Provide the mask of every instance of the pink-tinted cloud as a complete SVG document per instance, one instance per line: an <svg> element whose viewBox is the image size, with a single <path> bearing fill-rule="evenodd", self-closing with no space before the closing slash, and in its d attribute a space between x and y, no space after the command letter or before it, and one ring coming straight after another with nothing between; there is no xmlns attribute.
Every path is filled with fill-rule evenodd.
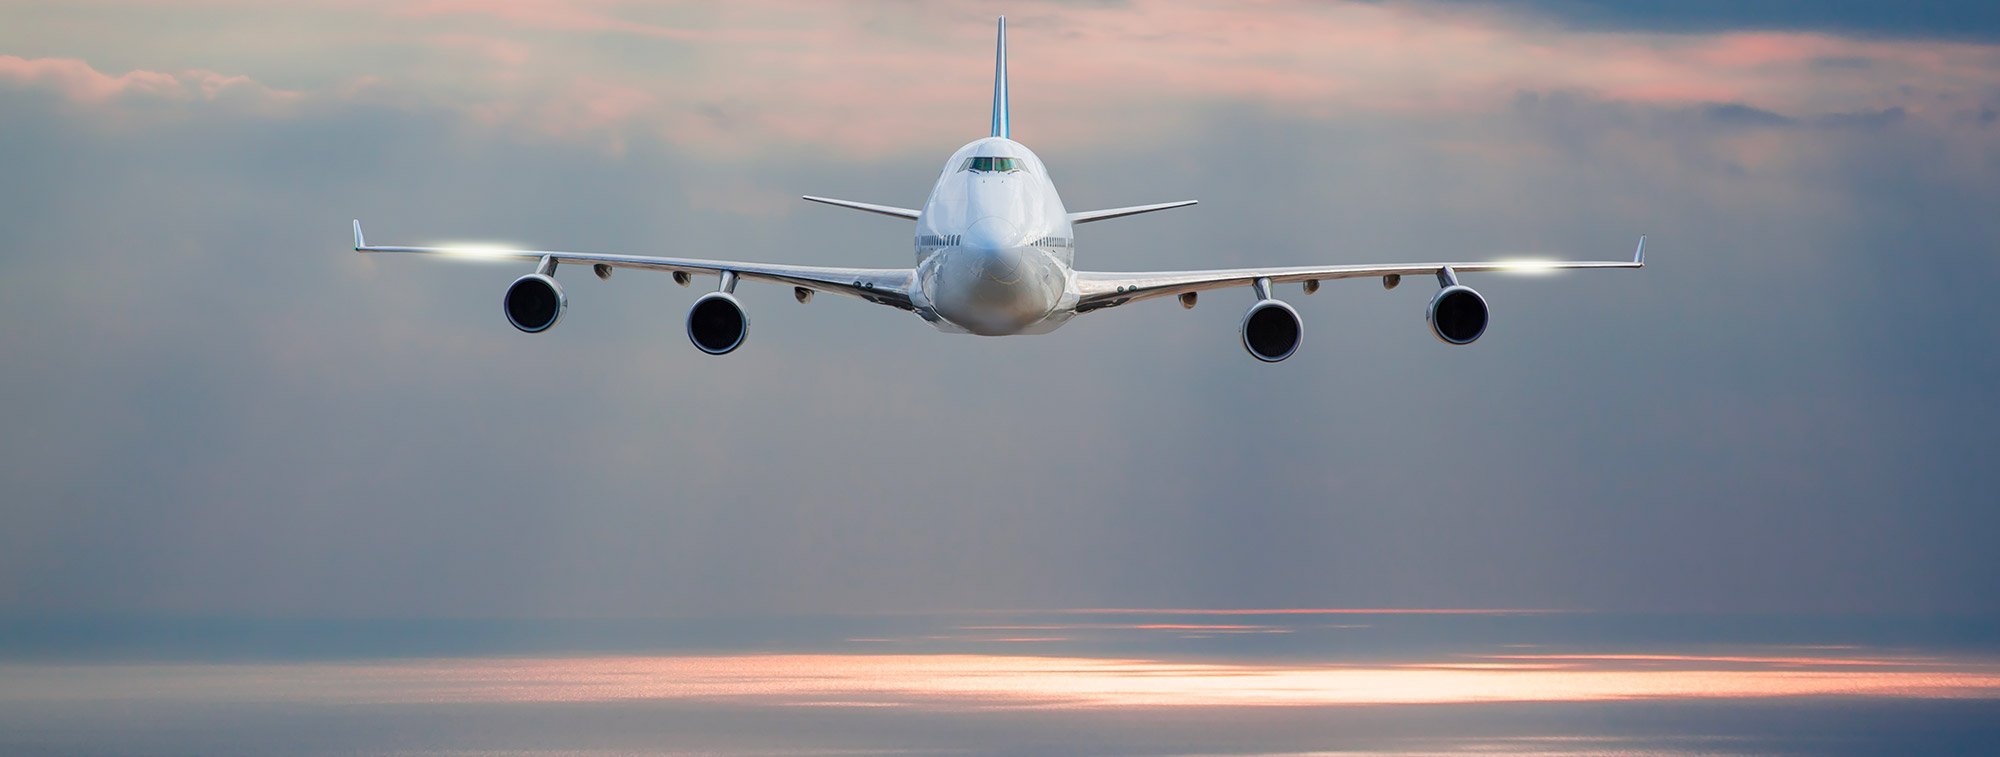
<svg viewBox="0 0 2000 757"><path fill-rule="evenodd" d="M672 27L624 20L610 13L607 7L616 4L607 2L534 0L416 0L394 10L397 14L414 17L477 15L486 16L532 29L631 33L667 37L678 37L685 33Z"/></svg>
<svg viewBox="0 0 2000 757"><path fill-rule="evenodd" d="M1495 11L1418 4L1224 3L1140 3L1112 7L1032 3L1018 10L1011 38L1017 128L1024 139L1041 144L1141 138L1171 133L1202 108L1252 105L1311 118L1339 119L1374 113L1464 116L1507 107L1519 91L1580 92L1608 100L1672 106L1730 102L1796 115L1901 107L1918 114L1941 99L1968 98L2000 84L2000 52L1989 46L1940 42L1858 40L1813 33L1735 33L1692 35L1578 32ZM521 123L537 131L569 137L611 134L621 123L643 136L712 151L742 151L773 143L838 145L865 156L936 138L948 127L976 134L990 77L990 18L925 14L914 29L882 23L849 5L766 2L734 5L700 19L707 34L675 34L668 45L692 62L675 70L639 71L593 66L575 72L568 84L517 94L546 104L522 109L545 114ZM650 92L657 100L608 115L592 91ZM602 18L637 12L622 4L604 2L580 11L609 31ZM507 13L525 24L552 10L531 2ZM548 23L570 29L589 19L565 17ZM1820 62L1831 59L1854 62L1832 74Z"/></svg>
<svg viewBox="0 0 2000 757"><path fill-rule="evenodd" d="M427 36L423 42L432 48L458 51L484 59L494 68L506 70L520 67L530 62L537 51L535 47L522 41L504 37L456 32L447 32Z"/></svg>
<svg viewBox="0 0 2000 757"><path fill-rule="evenodd" d="M271 88L242 75L228 75L206 70L191 70L174 73L145 70L135 70L116 75L100 72L82 60L67 58L27 58L0 54L0 82L17 87L49 90L75 103L104 103L126 98L172 101L214 101L233 99L267 105L295 101L300 93Z"/></svg>
<svg viewBox="0 0 2000 757"><path fill-rule="evenodd" d="M523 30L623 34L668 40L722 42L772 41L801 38L782 29L732 28L710 28L663 23L636 18L666 8L671 9L675 4L634 2L630 0L417 0L386 6L389 12L404 17L422 19L489 18ZM756 4L758 10L769 11L788 3L767 3Z"/></svg>
<svg viewBox="0 0 2000 757"><path fill-rule="evenodd" d="M1248 106L1303 118L1336 120L1377 115L1452 120L1506 109L1520 92L1572 92L1603 100L1671 107L1733 102L1794 117L1900 108L1912 117L1941 119L1944 111L1978 102L2000 87L2000 47L1962 42L1862 39L1803 32L1646 33L1575 30L1520 11L1457 4L1272 2L1251 5L1213 0L1095 5L1028 0L1014 6L1010 42L1017 133L1031 144L1066 145L1168 138L1213 112ZM917 6L888 10L852 3L757 0L719 5L687 3L425 0L301 5L298 10L367 25L366 39L328 41L317 79L342 83L368 78L405 99L464 111L481 127L622 149L637 140L710 155L750 153L782 146L832 147L859 160L921 143L935 150L981 133L991 74L992 21L985 8ZM80 57L43 60L32 73L20 58L1 79L37 81L77 98L104 100L107 92L168 92L191 98L255 85L211 72L99 74ZM397 52L394 67L350 51L358 44ZM345 93L335 87L315 94L338 101ZM108 8L136 0L101 0ZM286 57L271 67L301 65Z"/></svg>

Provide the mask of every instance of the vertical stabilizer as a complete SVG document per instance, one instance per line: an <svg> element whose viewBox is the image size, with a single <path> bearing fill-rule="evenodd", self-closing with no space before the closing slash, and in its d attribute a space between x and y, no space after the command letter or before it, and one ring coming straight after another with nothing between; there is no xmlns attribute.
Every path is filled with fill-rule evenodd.
<svg viewBox="0 0 2000 757"><path fill-rule="evenodd" d="M1008 111L1006 32L1005 16L1000 16L998 24L998 32L996 54L996 67L992 113L992 126L991 137L1011 138Z"/></svg>

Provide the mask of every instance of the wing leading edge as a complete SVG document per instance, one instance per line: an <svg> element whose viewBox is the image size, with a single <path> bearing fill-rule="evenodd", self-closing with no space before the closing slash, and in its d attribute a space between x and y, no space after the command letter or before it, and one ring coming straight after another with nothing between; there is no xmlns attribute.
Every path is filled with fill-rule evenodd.
<svg viewBox="0 0 2000 757"><path fill-rule="evenodd" d="M1173 202L1070 213L1069 218L1072 224L1081 224L1176 208L1198 205L1197 199Z"/></svg>
<svg viewBox="0 0 2000 757"><path fill-rule="evenodd" d="M1502 271L1525 272L1584 269L1636 269L1644 267L1645 236L1641 236L1631 261L1496 261L1249 268L1211 270L1119 273L1078 271L1075 275L1079 298L1076 310L1082 312L1121 305L1134 301L1235 286L1251 286L1260 279L1278 283L1357 278L1440 274L1447 270L1457 273Z"/></svg>
<svg viewBox="0 0 2000 757"><path fill-rule="evenodd" d="M920 214L918 210L832 198L813 196L802 196L803 200L893 217L915 220L919 218Z"/></svg>
<svg viewBox="0 0 2000 757"><path fill-rule="evenodd" d="M429 254L470 259L548 261L558 264L585 264L701 275L733 274L742 279L789 285L854 297L907 310L912 308L910 293L914 278L914 269L879 269L827 267L653 256L553 251L539 251L465 246L443 247L420 247L367 245L359 222L354 221L354 251L365 253L398 253Z"/></svg>

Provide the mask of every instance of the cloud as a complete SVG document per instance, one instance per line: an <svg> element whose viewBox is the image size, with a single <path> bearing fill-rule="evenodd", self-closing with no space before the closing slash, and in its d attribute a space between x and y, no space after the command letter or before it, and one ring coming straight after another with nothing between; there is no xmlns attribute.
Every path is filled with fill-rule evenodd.
<svg viewBox="0 0 2000 757"><path fill-rule="evenodd" d="M1574 92L1609 101L1669 107L1716 104L1796 119L1899 109L1908 118L1947 122L2000 88L2000 48L1976 43L1846 36L1834 32L1718 29L1700 34L1576 29L1554 24L1532 6L1285 2L1245 12L1236 4L1143 2L1110 6L1035 2L1016 10L1012 44L1016 118L1024 140L1052 147L1185 137L1188 121L1165 117L1160 103L1202 103L1218 109L1251 107L1323 121L1396 113L1465 119L1506 109L1517 92ZM864 5L770 0L721 6L432 0L418 4L325 6L313 11L333 18L374 21L365 40L331 39L324 58L245 59L252 77L258 66L313 67L317 98L338 100L360 79L403 100L452 110L487 128L599 146L615 153L640 140L695 153L745 154L771 145L839 149L858 159L876 157L955 125L969 131L983 122L990 73L991 19L965 8L893 15ZM76 58L43 64L72 96L103 98L105 92L162 89L194 96L260 84L211 72L99 74ZM360 43L374 54L353 56Z"/></svg>
<svg viewBox="0 0 2000 757"><path fill-rule="evenodd" d="M689 42L701 41L735 43L798 40L805 36L782 29L720 29L668 24L637 20L630 16L643 15L660 5L625 0L419 0L388 6L391 14L418 19L460 19L471 17L494 19L509 27L540 32L567 32L600 33ZM793 13L808 9L813 5L785 0L764 0L750 9L756 13Z"/></svg>
<svg viewBox="0 0 2000 757"><path fill-rule="evenodd" d="M102 73L82 60L70 58L24 58L12 55L0 55L0 81L17 87L50 91L72 102L91 104L122 102L223 102L248 104L270 112L301 97L302 93L272 88L243 75L228 75L206 70L190 70L173 73L145 70L134 70L116 75Z"/></svg>
<svg viewBox="0 0 2000 757"><path fill-rule="evenodd" d="M1708 106L1703 109L1704 117L1717 123L1750 127L1790 126L1796 123L1795 119L1765 110L1738 103L1727 103Z"/></svg>
<svg viewBox="0 0 2000 757"><path fill-rule="evenodd" d="M1667 4L1632 3L1615 0L1498 0L1489 4L1511 9L1530 9L1583 29L1647 30L1680 33L1709 33L1734 30L1823 31L1874 38L1981 40L2000 40L2000 11L1980 0L1948 0L1918 4L1878 3L1847 3L1831 5L1813 0L1765 0L1751 4L1726 0L1689 0Z"/></svg>

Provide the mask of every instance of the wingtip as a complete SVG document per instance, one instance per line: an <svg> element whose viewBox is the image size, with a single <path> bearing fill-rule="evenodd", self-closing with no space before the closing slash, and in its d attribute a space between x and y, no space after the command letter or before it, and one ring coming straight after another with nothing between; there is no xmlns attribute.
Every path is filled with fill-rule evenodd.
<svg viewBox="0 0 2000 757"><path fill-rule="evenodd" d="M359 219L353 219L354 251L360 251L366 247L365 240Z"/></svg>
<svg viewBox="0 0 2000 757"><path fill-rule="evenodd" d="M1643 267L1645 262L1644 259L1644 252L1647 235L1642 234L1639 239L1635 252L1634 260L1633 262Z"/></svg>

